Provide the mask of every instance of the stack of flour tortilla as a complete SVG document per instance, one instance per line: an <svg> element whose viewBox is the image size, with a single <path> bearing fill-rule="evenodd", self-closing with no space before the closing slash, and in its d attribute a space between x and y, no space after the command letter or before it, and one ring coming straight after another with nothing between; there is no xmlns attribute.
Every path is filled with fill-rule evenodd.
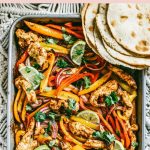
<svg viewBox="0 0 150 150"><path fill-rule="evenodd" d="M89 46L94 52L98 54L111 64L120 65L134 69L143 69L150 66L150 4L144 4L140 3L138 4L133 3L131 4L123 3L101 4L97 4L91 3L93 4L85 4L83 8L81 13L82 19L82 24L86 41Z"/></svg>

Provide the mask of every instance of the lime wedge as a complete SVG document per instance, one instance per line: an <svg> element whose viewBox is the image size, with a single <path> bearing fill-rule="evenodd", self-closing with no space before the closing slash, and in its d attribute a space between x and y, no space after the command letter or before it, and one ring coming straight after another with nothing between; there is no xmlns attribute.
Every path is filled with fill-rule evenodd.
<svg viewBox="0 0 150 150"><path fill-rule="evenodd" d="M117 140L115 140L115 143L114 150L125 150L124 145L123 147L122 143Z"/></svg>
<svg viewBox="0 0 150 150"><path fill-rule="evenodd" d="M19 66L19 71L24 78L29 82L31 83L34 89L37 89L40 84L40 82L43 78L43 76L39 71L38 73L38 69L37 71L34 67L28 66Z"/></svg>
<svg viewBox="0 0 150 150"><path fill-rule="evenodd" d="M77 117L79 117L93 123L98 124L100 123L99 117L96 112L89 110L83 110L85 111L81 111L81 112L77 114Z"/></svg>
<svg viewBox="0 0 150 150"><path fill-rule="evenodd" d="M82 58L84 54L86 42L81 40L80 40L76 42L75 42L72 47L70 51L70 56L73 62L77 65L81 65L82 61Z"/></svg>

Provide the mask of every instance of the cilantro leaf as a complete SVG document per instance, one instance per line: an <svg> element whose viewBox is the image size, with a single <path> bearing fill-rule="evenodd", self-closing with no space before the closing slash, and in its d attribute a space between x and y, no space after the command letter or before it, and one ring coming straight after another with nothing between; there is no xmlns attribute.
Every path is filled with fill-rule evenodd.
<svg viewBox="0 0 150 150"><path fill-rule="evenodd" d="M103 132L99 131L95 131L92 135L94 138L105 141L107 144L111 144L114 140L115 142L115 136L114 135L109 133L110 132L105 131Z"/></svg>
<svg viewBox="0 0 150 150"><path fill-rule="evenodd" d="M80 55L83 54L83 50L81 49L77 49L76 51L76 55Z"/></svg>
<svg viewBox="0 0 150 150"><path fill-rule="evenodd" d="M134 147L137 147L138 145L138 143L137 142L133 142L130 144Z"/></svg>
<svg viewBox="0 0 150 150"><path fill-rule="evenodd" d="M68 67L68 63L63 59L58 59L57 64L57 66L61 68L65 68Z"/></svg>
<svg viewBox="0 0 150 150"><path fill-rule="evenodd" d="M27 73L30 73L31 69L28 67L26 67L25 70Z"/></svg>
<svg viewBox="0 0 150 150"><path fill-rule="evenodd" d="M27 103L26 107L26 111L32 111L32 108L29 103L28 105Z"/></svg>
<svg viewBox="0 0 150 150"><path fill-rule="evenodd" d="M73 99L69 99L68 101L68 105L70 110L75 110L76 108L76 101Z"/></svg>
<svg viewBox="0 0 150 150"><path fill-rule="evenodd" d="M85 89L89 88L91 84L91 82L89 78L89 77L86 76L82 79L84 79L85 85Z"/></svg>
<svg viewBox="0 0 150 150"><path fill-rule="evenodd" d="M43 78L44 80L44 75L41 73L37 74L34 76L34 81L33 81L36 85L40 84L40 82Z"/></svg>
<svg viewBox="0 0 150 150"><path fill-rule="evenodd" d="M46 114L42 112L37 112L34 117L37 122L41 122L45 121L46 117Z"/></svg>
<svg viewBox="0 0 150 150"><path fill-rule="evenodd" d="M115 92L113 92L108 96L106 96L105 101L106 105L109 106L110 106L117 103L119 101L117 96Z"/></svg>
<svg viewBox="0 0 150 150"><path fill-rule="evenodd" d="M60 115L56 114L57 113L50 112L47 116L51 121L60 120Z"/></svg>
<svg viewBox="0 0 150 150"><path fill-rule="evenodd" d="M120 132L117 130L116 129L116 133L119 137L120 136Z"/></svg>
<svg viewBox="0 0 150 150"><path fill-rule="evenodd" d="M76 40L76 38L70 35L64 33L63 36L64 39L66 43L71 44L73 44Z"/></svg>
<svg viewBox="0 0 150 150"><path fill-rule="evenodd" d="M51 38L47 38L46 41L46 43L55 44L57 44L59 41L56 39Z"/></svg>
<svg viewBox="0 0 150 150"><path fill-rule="evenodd" d="M34 63L33 66L35 69L39 69L40 67L41 66L37 63Z"/></svg>

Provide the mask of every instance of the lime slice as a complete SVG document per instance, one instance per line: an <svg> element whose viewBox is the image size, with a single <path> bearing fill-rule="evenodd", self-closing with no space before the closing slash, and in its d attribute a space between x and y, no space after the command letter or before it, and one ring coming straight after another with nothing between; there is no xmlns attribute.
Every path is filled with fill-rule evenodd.
<svg viewBox="0 0 150 150"><path fill-rule="evenodd" d="M46 145L42 145L38 147L33 150L50 150L50 148Z"/></svg>
<svg viewBox="0 0 150 150"><path fill-rule="evenodd" d="M83 118L84 119L88 121L93 123L98 124L100 123L99 116L97 115L98 114L93 111L89 110L83 110L85 111L80 111L82 112L78 113L77 117Z"/></svg>
<svg viewBox="0 0 150 150"><path fill-rule="evenodd" d="M125 150L124 145L123 147L122 143L117 140L115 140L115 143L114 150Z"/></svg>
<svg viewBox="0 0 150 150"><path fill-rule="evenodd" d="M76 42L75 42L72 47L70 52L70 56L73 62L77 65L81 65L83 55L84 55L85 48L86 42L81 40L80 40Z"/></svg>
<svg viewBox="0 0 150 150"><path fill-rule="evenodd" d="M39 71L34 68L35 67L28 66L19 66L19 71L24 78L29 82L31 83L34 89L37 89L40 84L41 79L43 79L43 75L42 74L38 72Z"/></svg>

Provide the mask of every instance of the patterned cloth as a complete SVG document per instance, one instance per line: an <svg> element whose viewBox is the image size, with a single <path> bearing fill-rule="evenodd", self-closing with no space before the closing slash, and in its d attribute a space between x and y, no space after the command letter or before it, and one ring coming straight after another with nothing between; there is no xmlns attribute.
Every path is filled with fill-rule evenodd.
<svg viewBox="0 0 150 150"><path fill-rule="evenodd" d="M21 16L25 15L36 14L61 14L78 14L80 13L80 9L82 6L82 4L66 4L61 3L57 4L0 4L0 150L3 149L1 150L7 149L6 140L7 134L6 130L7 126L6 115L7 93L7 76L8 56L8 38L9 30L12 24L15 20ZM146 72L146 100L146 115L145 134L145 150L150 150L150 99L150 69L147 69Z"/></svg>

